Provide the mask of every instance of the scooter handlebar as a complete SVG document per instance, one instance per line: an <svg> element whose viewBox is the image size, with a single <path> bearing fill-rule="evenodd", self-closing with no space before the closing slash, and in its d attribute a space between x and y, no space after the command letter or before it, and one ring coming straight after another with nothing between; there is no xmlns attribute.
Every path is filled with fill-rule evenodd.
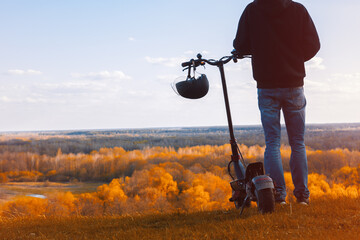
<svg viewBox="0 0 360 240"><path fill-rule="evenodd" d="M207 63L211 65L215 65L219 62L223 62L224 64L232 60L236 63L237 61L237 59L241 59L249 57L252 57L250 56L244 55L240 55L236 52L235 48L231 53L233 55L229 56L226 56L222 58L218 61L212 60L202 59L202 56L199 54L197 55L198 59L191 59L190 61L184 62L180 65L183 67L187 67L192 66L196 67L200 65L205 65L205 63Z"/></svg>

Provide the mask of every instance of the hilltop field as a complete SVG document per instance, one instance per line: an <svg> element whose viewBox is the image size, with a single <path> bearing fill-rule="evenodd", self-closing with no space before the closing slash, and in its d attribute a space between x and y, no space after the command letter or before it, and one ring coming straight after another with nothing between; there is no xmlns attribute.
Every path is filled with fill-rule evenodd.
<svg viewBox="0 0 360 240"><path fill-rule="evenodd" d="M227 132L224 127L202 128L83 131L17 133L0 133L0 239L260 239L336 239L353 238L358 235L360 226L360 124L310 125L307 130L307 150L309 173L309 189L311 193L311 205L307 207L297 205L292 194L293 187L289 170L290 149L284 136L281 151L288 193L287 206L277 206L274 214L259 215L255 203L241 215L228 200L231 196L230 178L227 172L227 165L231 155L230 145L226 144ZM264 146L261 128L257 126L235 127L240 149L247 162L263 161Z"/></svg>
<svg viewBox="0 0 360 240"><path fill-rule="evenodd" d="M59 239L63 240L72 239L175 239L222 239L226 240L247 239L314 239L319 240L324 239L358 239L360 228L360 199L331 199L325 198L312 201L311 206L305 207L293 203L283 207L277 206L275 213L260 216L255 207L246 210L241 217L238 211L233 209L226 211L208 211L192 213L179 213L142 215L115 217L111 216L95 217L29 217L10 219L0 219L0 239Z"/></svg>

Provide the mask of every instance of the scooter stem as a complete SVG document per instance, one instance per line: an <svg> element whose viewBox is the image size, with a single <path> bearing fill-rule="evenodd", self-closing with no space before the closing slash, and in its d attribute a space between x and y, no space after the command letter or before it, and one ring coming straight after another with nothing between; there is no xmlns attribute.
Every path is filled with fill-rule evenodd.
<svg viewBox="0 0 360 240"><path fill-rule="evenodd" d="M245 178L245 171L244 167L240 161L240 157L236 140L234 134L232 119L231 114L229 101L228 96L226 81L225 79L224 66L223 62L219 61L217 65L220 71L221 78L225 105L227 116L229 130L230 136L230 142L232 153L232 161L234 162L234 166L235 172L237 179L241 180Z"/></svg>

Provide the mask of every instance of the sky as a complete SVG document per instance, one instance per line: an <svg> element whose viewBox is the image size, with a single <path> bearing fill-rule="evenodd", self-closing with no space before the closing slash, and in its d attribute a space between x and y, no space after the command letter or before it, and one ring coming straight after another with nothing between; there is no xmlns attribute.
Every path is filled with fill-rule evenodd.
<svg viewBox="0 0 360 240"><path fill-rule="evenodd" d="M146 1L104 0L0 0L0 131L17 131L138 128L204 126L225 126L227 123L219 73L217 67L198 68L198 73L206 73L210 83L209 93L203 99L193 100L185 99L175 94L171 86L177 78L185 80L186 73L182 71L181 62L194 58L197 53L202 53L203 57L217 59L230 53L241 13L250 1L228 0L171 1L159 0ZM360 0L355 0L305 0L299 1L307 8L316 26L321 42L321 51L306 64L305 92L307 100L306 123L327 123L360 122L359 104L360 100L360 30ZM234 125L260 125L260 116L257 104L256 82L252 79L251 62L247 59L227 64L225 70Z"/></svg>

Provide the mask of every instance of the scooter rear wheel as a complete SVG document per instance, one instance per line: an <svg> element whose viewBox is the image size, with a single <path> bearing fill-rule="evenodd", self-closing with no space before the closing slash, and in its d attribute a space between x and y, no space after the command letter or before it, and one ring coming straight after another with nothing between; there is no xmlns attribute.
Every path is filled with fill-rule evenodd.
<svg viewBox="0 0 360 240"><path fill-rule="evenodd" d="M255 190L255 192L257 199L257 204L259 212L263 214L273 212L275 208L275 200L273 190L272 188L265 188L267 189Z"/></svg>

